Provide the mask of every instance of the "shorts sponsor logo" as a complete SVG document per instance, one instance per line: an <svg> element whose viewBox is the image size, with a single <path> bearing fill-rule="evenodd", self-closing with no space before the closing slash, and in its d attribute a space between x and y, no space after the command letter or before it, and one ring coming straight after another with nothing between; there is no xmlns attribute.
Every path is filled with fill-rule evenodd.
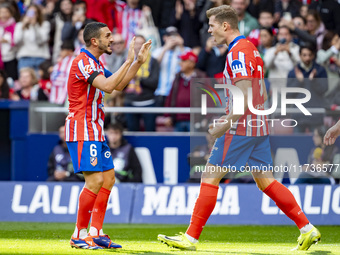
<svg viewBox="0 0 340 255"><path fill-rule="evenodd" d="M98 161L97 162L97 157L90 157L90 162L93 167L95 167L97 165Z"/></svg>
<svg viewBox="0 0 340 255"><path fill-rule="evenodd" d="M111 156L111 152L110 151L106 151L104 154L105 158L109 158Z"/></svg>

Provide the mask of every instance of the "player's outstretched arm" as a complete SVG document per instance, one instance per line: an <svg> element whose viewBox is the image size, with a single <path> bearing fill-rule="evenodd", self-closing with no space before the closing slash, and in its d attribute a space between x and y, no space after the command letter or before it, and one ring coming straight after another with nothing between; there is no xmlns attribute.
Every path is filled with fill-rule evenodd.
<svg viewBox="0 0 340 255"><path fill-rule="evenodd" d="M121 82L129 70L134 60L135 53L134 52L135 36L130 43L127 57L126 61L123 64L116 72L109 77L107 78L103 75L99 75L93 80L92 85L97 88L107 93L112 93Z"/></svg>
<svg viewBox="0 0 340 255"><path fill-rule="evenodd" d="M138 70L141 66L146 61L150 51L151 47L151 40L148 40L147 42L143 44L138 54L136 59L132 65L130 67L127 73L121 82L116 86L115 90L117 90L122 91L129 83L135 76Z"/></svg>
<svg viewBox="0 0 340 255"><path fill-rule="evenodd" d="M208 132L215 138L218 138L222 136L231 128L231 124L234 123L242 117L242 115L238 115L230 114L226 116L223 116L217 121L213 124L211 124L210 123ZM242 90L244 97L244 113L247 111L248 107L248 88L252 88L252 82L249 80L241 80L237 82L236 81L235 85Z"/></svg>
<svg viewBox="0 0 340 255"><path fill-rule="evenodd" d="M336 124L327 131L324 137L324 144L326 145L330 145L334 144L336 139L340 134L340 119Z"/></svg>

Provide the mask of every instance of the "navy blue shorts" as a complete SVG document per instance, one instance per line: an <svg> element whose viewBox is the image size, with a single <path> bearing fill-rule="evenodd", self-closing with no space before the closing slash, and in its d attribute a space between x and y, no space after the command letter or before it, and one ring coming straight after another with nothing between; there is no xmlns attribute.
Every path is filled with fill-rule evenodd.
<svg viewBox="0 0 340 255"><path fill-rule="evenodd" d="M75 142L67 142L68 147L72 161L75 173L87 171L94 171L101 172L109 170L114 168L113 162L110 150L106 142L90 141L79 141Z"/></svg>
<svg viewBox="0 0 340 255"><path fill-rule="evenodd" d="M241 136L226 134L216 140L211 152L208 162L213 165L230 168L238 170L245 170L246 162L251 169L256 169L257 166L259 170L268 170L269 167L272 167L272 161L270 145L269 140L269 136L261 136L257 137Z"/></svg>

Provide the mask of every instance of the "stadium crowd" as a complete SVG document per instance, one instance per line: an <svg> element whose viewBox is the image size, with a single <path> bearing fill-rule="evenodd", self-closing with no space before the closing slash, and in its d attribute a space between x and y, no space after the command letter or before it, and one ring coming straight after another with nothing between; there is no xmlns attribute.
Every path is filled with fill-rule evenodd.
<svg viewBox="0 0 340 255"><path fill-rule="evenodd" d="M63 105L67 104L67 89L68 71L73 59L84 45L83 34L84 25L92 21L105 22L114 33L113 54L104 56L100 59L109 71L115 72L125 60L127 53L126 47L131 39L137 35L135 49L137 53L144 41L151 38L153 42L152 54L138 72L136 76L123 92L106 95L106 105L111 106L152 107L170 106L175 107L190 107L190 80L194 78L222 78L228 48L226 45L216 45L208 33L206 9L224 4L230 4L236 11L239 18L239 29L258 49L264 60L265 70L269 92L275 87L299 87L308 89L312 96L307 106L335 110L340 103L339 74L340 70L340 1L332 0L198 0L115 0L0 0L0 98L12 100L48 101L54 104ZM152 114L132 114L110 114L106 123L120 122L130 131L158 131L160 126L178 131L189 131L188 117L182 114L159 116ZM301 120L301 124L296 132L310 132L327 121L332 124L334 116L326 118L322 113L307 121Z"/></svg>

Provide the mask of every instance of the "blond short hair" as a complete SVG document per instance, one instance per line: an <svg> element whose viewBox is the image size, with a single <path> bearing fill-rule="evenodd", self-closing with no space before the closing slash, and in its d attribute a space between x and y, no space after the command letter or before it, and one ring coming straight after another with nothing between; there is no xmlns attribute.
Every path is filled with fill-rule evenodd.
<svg viewBox="0 0 340 255"><path fill-rule="evenodd" d="M231 29L237 29L238 31L238 17L234 8L229 5L220 5L222 6L215 7L208 10L207 10L206 14L209 19L211 16L215 16L215 19L220 23L226 22L230 25Z"/></svg>
<svg viewBox="0 0 340 255"><path fill-rule="evenodd" d="M36 84L38 84L38 79L36 73L34 69L30 67L23 67L25 68L21 68L19 71L19 75L20 74L24 72L26 72L30 74L32 81L32 86Z"/></svg>

